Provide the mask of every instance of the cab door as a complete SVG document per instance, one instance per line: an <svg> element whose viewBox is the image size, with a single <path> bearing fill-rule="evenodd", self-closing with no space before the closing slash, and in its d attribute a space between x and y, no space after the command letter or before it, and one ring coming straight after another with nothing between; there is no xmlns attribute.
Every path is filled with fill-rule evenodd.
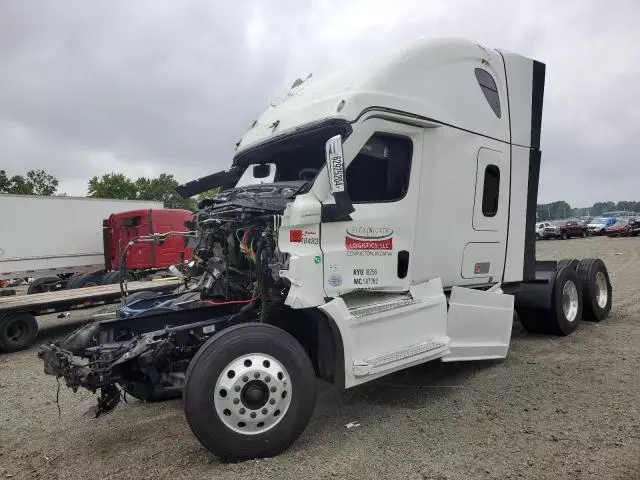
<svg viewBox="0 0 640 480"><path fill-rule="evenodd" d="M463 254L461 274L463 279L472 279L489 283L502 276L505 261L509 199L510 168L508 152L502 151L503 147L496 140L491 147L481 147L477 154L475 192L470 235Z"/></svg>
<svg viewBox="0 0 640 480"><path fill-rule="evenodd" d="M419 182L421 166L423 132L421 128L375 118L364 120L345 141L343 147L345 166L346 191L355 209L348 221L325 222L321 224L321 247L324 259L324 288L327 297L333 297L357 290L380 291L407 291L411 282L412 262L416 253L414 241L420 188Z"/></svg>

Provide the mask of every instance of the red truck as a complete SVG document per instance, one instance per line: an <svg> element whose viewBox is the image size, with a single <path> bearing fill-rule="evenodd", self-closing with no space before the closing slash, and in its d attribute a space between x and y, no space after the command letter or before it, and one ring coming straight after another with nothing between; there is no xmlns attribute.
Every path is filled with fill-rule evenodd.
<svg viewBox="0 0 640 480"><path fill-rule="evenodd" d="M192 219L193 213L187 210L175 209L139 209L112 214L102 222L102 228L104 259L104 267L93 268L89 272L70 276L65 275L36 278L29 286L29 294L64 289L69 289L119 283L119 265L121 253L125 247L132 239L157 233L184 232L188 230L185 224ZM192 249L188 247L185 237L169 237L162 244L150 243L137 243L128 250L125 265L129 279L142 279L148 274L167 269L171 265L183 262L191 257Z"/></svg>
<svg viewBox="0 0 640 480"><path fill-rule="evenodd" d="M585 238L588 234L586 225L574 220L570 220L566 221L562 221L550 226L545 227L542 235L544 239L554 238L567 239L573 237L580 237Z"/></svg>
<svg viewBox="0 0 640 480"><path fill-rule="evenodd" d="M104 220L103 225L105 261L105 269L116 272L119 268L120 253L128 242L138 237L150 235L155 233L180 232L188 231L184 223L192 219L192 212L186 210L172 209L152 209L148 210L137 210L112 214L109 219ZM139 244L135 246L127 253L126 265L128 270L142 272L146 270L166 269L173 264L182 262L191 257L191 250L186 245L185 238L175 237L170 237L160 245L153 243Z"/></svg>

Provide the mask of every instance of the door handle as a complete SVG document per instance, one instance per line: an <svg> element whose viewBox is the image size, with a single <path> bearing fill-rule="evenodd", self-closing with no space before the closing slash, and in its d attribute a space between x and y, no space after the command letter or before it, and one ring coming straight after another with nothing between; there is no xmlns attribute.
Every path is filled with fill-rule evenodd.
<svg viewBox="0 0 640 480"><path fill-rule="evenodd" d="M402 279L406 277L408 272L409 262L409 252L405 250L398 251L397 266L397 272L398 278Z"/></svg>

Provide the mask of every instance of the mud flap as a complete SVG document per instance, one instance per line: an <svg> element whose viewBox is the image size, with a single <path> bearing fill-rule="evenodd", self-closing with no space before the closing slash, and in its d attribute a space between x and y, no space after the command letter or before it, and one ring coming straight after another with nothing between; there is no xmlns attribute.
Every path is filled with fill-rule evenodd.
<svg viewBox="0 0 640 480"><path fill-rule="evenodd" d="M514 304L513 296L504 294L499 288L495 287L486 291L457 287L453 287L451 291L447 323L447 330L450 341L449 347L450 353L443 357L441 361L459 361L497 359L506 357L509 345L513 320Z"/></svg>

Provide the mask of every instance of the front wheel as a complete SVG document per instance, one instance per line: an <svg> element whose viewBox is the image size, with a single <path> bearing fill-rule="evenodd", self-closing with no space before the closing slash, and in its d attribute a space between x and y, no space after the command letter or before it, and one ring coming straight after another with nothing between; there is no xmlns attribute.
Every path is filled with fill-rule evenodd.
<svg viewBox="0 0 640 480"><path fill-rule="evenodd" d="M220 458L231 460L270 457L278 454L290 446L304 431L315 406L316 384L313 366L306 352L297 340L285 331L267 324L244 324L226 329L206 342L200 349L192 361L187 372L185 388L183 393L185 414L192 431L204 446Z"/></svg>

